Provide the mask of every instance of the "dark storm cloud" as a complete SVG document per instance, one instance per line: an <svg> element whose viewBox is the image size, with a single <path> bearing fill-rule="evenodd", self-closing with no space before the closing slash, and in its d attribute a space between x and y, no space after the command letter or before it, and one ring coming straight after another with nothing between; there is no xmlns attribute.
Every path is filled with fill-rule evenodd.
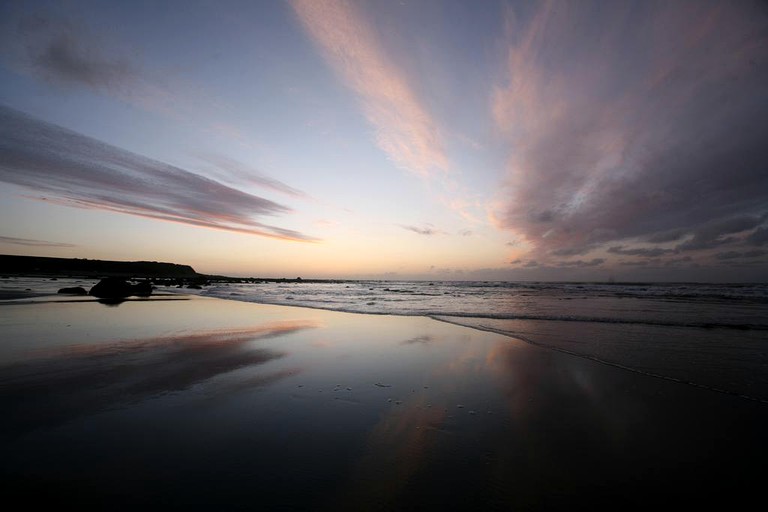
<svg viewBox="0 0 768 512"><path fill-rule="evenodd" d="M288 213L290 208L264 198L243 192L186 170L135 154L31 117L0 105L0 181L29 188L42 195L50 195L58 201L73 206L101 209L152 218L282 239L309 241L311 237L295 231L262 223L257 218Z"/></svg>
<svg viewBox="0 0 768 512"><path fill-rule="evenodd" d="M505 82L495 90L493 106L497 126L512 148L507 165L505 205L497 216L499 224L524 236L538 254L577 255L613 242L614 253L650 256L666 254L669 248L635 248L626 246L627 241L643 239L650 243L678 242L681 251L703 250L744 241L745 229L755 229L768 201L768 8L757 2L642 2L602 2L542 3L532 18L510 16ZM762 227L746 238L756 244L766 242Z"/></svg>

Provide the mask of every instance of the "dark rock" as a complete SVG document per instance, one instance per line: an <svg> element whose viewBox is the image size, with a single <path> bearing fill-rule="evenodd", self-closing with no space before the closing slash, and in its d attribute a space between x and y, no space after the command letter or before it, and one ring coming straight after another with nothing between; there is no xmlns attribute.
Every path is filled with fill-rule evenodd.
<svg viewBox="0 0 768 512"><path fill-rule="evenodd" d="M147 297L151 295L153 288L150 282L146 281L143 281L133 286L133 291L134 289L133 295L143 297Z"/></svg>
<svg viewBox="0 0 768 512"><path fill-rule="evenodd" d="M82 286L78 286L76 287L70 287L59 289L57 293L59 294L78 295L88 295L88 293Z"/></svg>
<svg viewBox="0 0 768 512"><path fill-rule="evenodd" d="M202 286L201 286L197 284L191 284L187 286L187 288L192 289L202 289Z"/></svg>
<svg viewBox="0 0 768 512"><path fill-rule="evenodd" d="M89 295L101 298L121 298L131 296L133 293L133 286L122 278L109 277L111 278L105 278L91 288Z"/></svg>
<svg viewBox="0 0 768 512"><path fill-rule="evenodd" d="M152 291L152 286L147 282L142 282L136 285L132 285L123 279L112 277L102 279L102 280L90 289L89 295L104 299L112 299L129 297L133 295L140 296L149 296Z"/></svg>
<svg viewBox="0 0 768 512"><path fill-rule="evenodd" d="M126 299L124 298L102 298L97 300L99 303L109 307L116 307L123 303Z"/></svg>

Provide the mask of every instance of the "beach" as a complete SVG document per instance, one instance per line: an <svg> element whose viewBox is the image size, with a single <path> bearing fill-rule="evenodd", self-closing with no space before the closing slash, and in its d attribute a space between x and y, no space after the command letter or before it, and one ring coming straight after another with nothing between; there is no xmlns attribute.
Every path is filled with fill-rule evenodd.
<svg viewBox="0 0 768 512"><path fill-rule="evenodd" d="M263 305L192 296L166 295L107 306L89 298L44 297L0 304L0 403L3 413L0 473L8 497L24 497L26 504L71 505L94 509L134 509L138 507L203 510L332 510L545 509L612 504L624 508L669 504L739 503L759 494L767 443L768 409L765 404L636 373L537 346L496 333L477 330L427 318L355 314L294 307Z"/></svg>

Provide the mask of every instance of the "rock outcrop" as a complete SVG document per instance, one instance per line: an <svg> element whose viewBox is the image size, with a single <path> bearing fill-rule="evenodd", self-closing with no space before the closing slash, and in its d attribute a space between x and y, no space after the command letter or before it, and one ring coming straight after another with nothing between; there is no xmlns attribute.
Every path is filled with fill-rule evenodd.
<svg viewBox="0 0 768 512"><path fill-rule="evenodd" d="M140 296L145 297L151 295L152 291L152 287L150 283L145 281L134 285L121 278L111 277L103 279L91 288L89 295L99 298L106 299L118 299L133 296Z"/></svg>
<svg viewBox="0 0 768 512"><path fill-rule="evenodd" d="M82 287L78 286L76 287L68 287L59 289L57 293L59 294L76 295L83 296L89 293Z"/></svg>

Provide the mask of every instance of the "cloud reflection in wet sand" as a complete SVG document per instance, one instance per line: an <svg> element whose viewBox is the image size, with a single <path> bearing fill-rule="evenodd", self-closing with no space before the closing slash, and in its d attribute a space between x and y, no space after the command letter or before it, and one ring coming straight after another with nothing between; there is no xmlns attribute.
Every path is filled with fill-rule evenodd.
<svg viewBox="0 0 768 512"><path fill-rule="evenodd" d="M399 343L399 346L431 351L430 366L425 368L421 379L422 386L409 392L406 388L416 387L415 382L408 385L396 384L392 395L403 400L394 400L368 434L365 449L356 463L354 473L332 507L347 510L367 509L374 502L383 509L396 509L413 497L416 482L438 469L440 459L456 455L445 453L446 439L456 440L457 435L461 438L454 415L457 410L464 414L476 414L468 409L457 409L457 396L464 396L468 381L475 382L482 372L486 345L463 333L450 335L431 333L417 335Z"/></svg>
<svg viewBox="0 0 768 512"><path fill-rule="evenodd" d="M286 352L256 347L251 342L273 338L316 327L316 323L309 321L286 321L268 323L248 328L211 330L103 344L74 345L61 349L41 351L27 361L0 367L0 408L5 411L4 434L21 434L36 426L51 427L110 408L143 401L155 396L184 390L204 383L210 392L217 395L270 384L285 377L298 373L299 369L283 369L273 372L230 379L220 378L237 370L258 366L288 356Z"/></svg>
<svg viewBox="0 0 768 512"><path fill-rule="evenodd" d="M439 433L444 424L447 411L444 407L432 407L428 405L424 395L417 395L403 404L394 406L370 432L364 453L357 465L355 475L346 488L340 500L341 507L348 510L363 509L371 503L390 504L397 503L411 480L428 466L434 456Z"/></svg>

